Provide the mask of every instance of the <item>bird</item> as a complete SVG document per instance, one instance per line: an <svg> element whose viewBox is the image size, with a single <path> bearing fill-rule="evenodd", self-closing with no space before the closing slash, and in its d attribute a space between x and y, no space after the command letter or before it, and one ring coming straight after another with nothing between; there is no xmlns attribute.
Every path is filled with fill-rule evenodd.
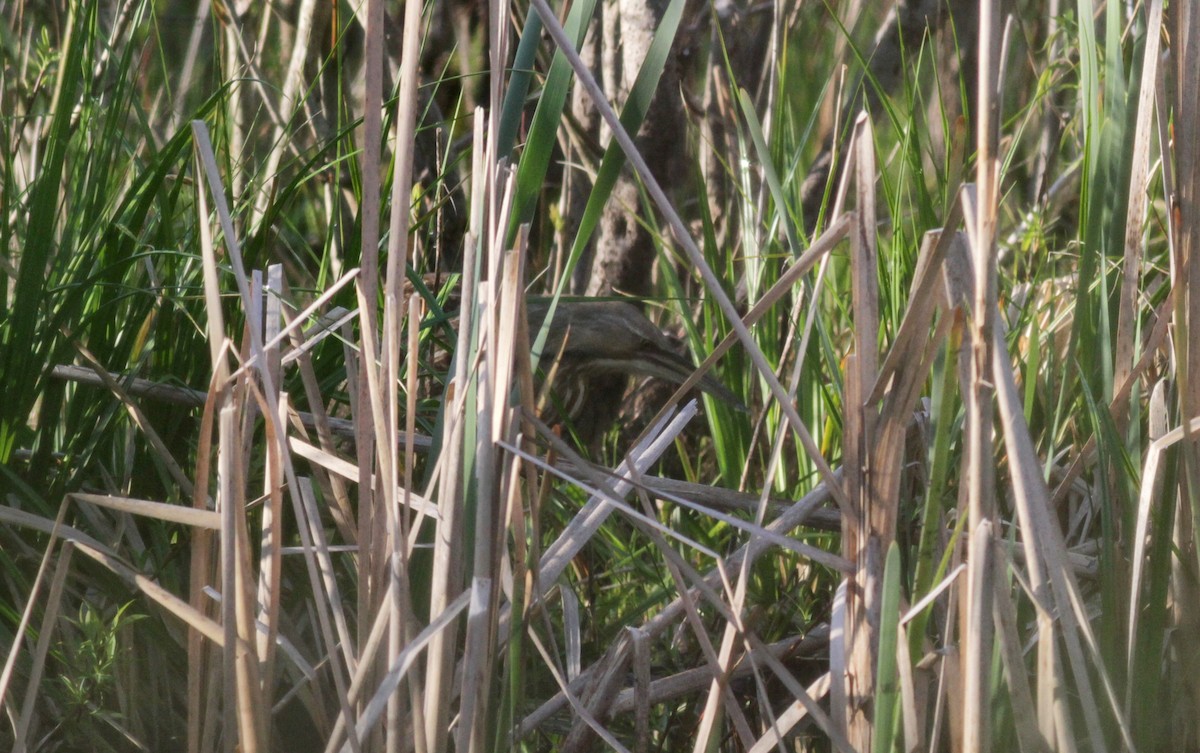
<svg viewBox="0 0 1200 753"><path fill-rule="evenodd" d="M552 422L567 423L584 445L593 445L615 421L631 377L653 377L680 385L694 373L696 366L679 353L677 344L647 318L637 306L624 301L607 300L559 302L547 329L542 370L548 381L555 415L549 417ZM729 389L711 374L706 374L697 382L697 388L734 407L742 404ZM530 337L534 339L545 321L550 305L548 301L532 300L526 303Z"/></svg>

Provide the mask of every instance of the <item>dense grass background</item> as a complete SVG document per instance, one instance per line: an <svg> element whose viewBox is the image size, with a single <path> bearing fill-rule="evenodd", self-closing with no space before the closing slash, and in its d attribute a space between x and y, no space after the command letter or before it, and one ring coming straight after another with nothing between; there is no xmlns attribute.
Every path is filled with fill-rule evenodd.
<svg viewBox="0 0 1200 753"><path fill-rule="evenodd" d="M658 30L627 92L587 93L574 50L602 34L595 4L459 3L29 2L0 0L0 385L0 648L0 745L18 750L860 750L1188 750L1198 746L1200 593L1196 543L1200 350L1192 347L1200 297L1190 295L1200 223L1196 79L1200 17L1186 4L982 2L901 3L894 17L869 3L663 4ZM748 408L639 384L606 434L593 442L538 422L536 375L545 333L524 327L525 300L589 290L589 249L614 205L633 211L654 252L641 306ZM613 106L627 130L660 128L664 100L684 114L665 192L633 163L665 147L590 141L577 113Z"/></svg>

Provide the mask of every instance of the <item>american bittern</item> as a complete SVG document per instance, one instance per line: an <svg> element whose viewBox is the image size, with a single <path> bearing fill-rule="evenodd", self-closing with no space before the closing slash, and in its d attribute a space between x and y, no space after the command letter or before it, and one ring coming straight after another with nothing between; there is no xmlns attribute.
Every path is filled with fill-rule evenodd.
<svg viewBox="0 0 1200 753"><path fill-rule="evenodd" d="M590 445L615 421L630 376L650 376L680 385L695 371L695 365L678 353L675 343L645 317L637 307L621 301L560 302L550 324L544 351L543 370L549 375L559 417L566 419L582 441ZM706 373L697 384L698 388L732 405L742 405L735 396L713 376ZM535 337L546 316L548 303L531 302L527 305L531 339Z"/></svg>

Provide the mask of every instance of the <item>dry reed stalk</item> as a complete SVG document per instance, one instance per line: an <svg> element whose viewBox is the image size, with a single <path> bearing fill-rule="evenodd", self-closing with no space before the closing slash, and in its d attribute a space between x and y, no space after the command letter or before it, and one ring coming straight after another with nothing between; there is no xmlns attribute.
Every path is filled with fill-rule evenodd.
<svg viewBox="0 0 1200 753"><path fill-rule="evenodd" d="M856 202L851 240L851 294L855 329L853 354L846 359L845 374L846 406L843 456L846 473L845 493L850 502L850 513L843 517L842 555L856 568L847 579L843 632L846 655L846 726L843 731L853 749L864 750L871 746L873 725L868 700L876 695L875 667L877 663L880 589L882 582L882 555L895 533L878 527L880 513L891 505L890 500L878 497L876 449L879 409L867 400L867 393L876 381L879 365L877 338L879 329L877 272L874 137L869 117L862 113L856 121L848 151L852 156L845 173L853 175Z"/></svg>
<svg viewBox="0 0 1200 753"><path fill-rule="evenodd" d="M999 585L993 589L995 600L993 607L1001 658L1013 708L1013 721L1017 738L1023 751L1030 753L1045 753L1050 749L1049 744L1039 728L1039 717L1034 702L1021 644L1017 608L1009 589L1004 583L1012 569L1012 563L1006 560L1003 549L995 543L992 563L995 569L993 576L994 583Z"/></svg>
<svg viewBox="0 0 1200 753"><path fill-rule="evenodd" d="M796 700L781 713L772 725L770 729L758 739L748 753L769 753L774 750L778 750L778 746L782 743L786 734L808 716L808 708L803 701ZM820 702L829 691L831 680L828 671L804 689L806 696L814 702Z"/></svg>
<svg viewBox="0 0 1200 753"><path fill-rule="evenodd" d="M357 615L377 614L385 597L386 587L383 578L387 566L386 519L382 500L378 500L373 482L376 464L376 443L381 420L378 387L371 384L378 381L377 365L382 355L376 343L380 331L377 303L381 291L379 254L381 189L383 178L381 159L384 58L385 15L382 0L369 0L357 13L365 14L365 59L362 143L368 145L361 151L362 191L360 206L360 275L356 285L360 310L361 349L356 363L347 363L348 375L353 372L357 382L350 390L356 395L351 401L356 432L356 460L359 469L357 535L359 554L357 578L358 592ZM358 641L360 645L367 641L367 620L359 620ZM376 677L384 672L384 659L378 659L373 671ZM351 727L356 715L338 721Z"/></svg>
<svg viewBox="0 0 1200 753"><path fill-rule="evenodd" d="M72 500L131 514L183 525L199 529L220 530L220 518L217 512L204 509L189 508L174 504L170 504L118 496L77 492L70 495Z"/></svg>
<svg viewBox="0 0 1200 753"><path fill-rule="evenodd" d="M1035 602L1038 608L1040 643L1055 643L1055 633L1061 632L1074 681L1070 684L1078 691L1088 734L1097 750L1106 749L1095 695L1090 677L1093 670L1099 675L1126 743L1131 743L1108 677L1098 653L1073 570L1068 559L1062 533L1057 524L1050 516L1049 495L1023 414L1011 365L1006 357L994 360L993 380L999 399L1001 423L1012 469L1013 491L1031 586L1037 594L1048 585L1053 599ZM1062 693L1062 682L1039 681L1039 704L1047 711L1055 706L1051 697ZM1057 672L1061 662L1039 656L1039 670ZM1072 736L1061 728L1062 715L1055 710L1055 739ZM997 344L1002 342L1001 333L996 331ZM1086 654L1091 654L1092 662L1087 661Z"/></svg>
<svg viewBox="0 0 1200 753"><path fill-rule="evenodd" d="M1129 197L1125 227L1123 273L1118 306L1118 325L1116 341L1113 384L1115 390L1124 383L1134 365L1136 318L1136 300L1143 256L1143 230L1148 200L1148 181L1151 140L1151 118L1154 112L1153 99L1156 79L1160 76L1158 66L1161 35L1154 30L1146 37L1137 105L1130 177ZM1147 29L1158 30L1162 28L1163 0L1152 0L1147 6Z"/></svg>
<svg viewBox="0 0 1200 753"><path fill-rule="evenodd" d="M95 356L80 342L76 340L72 343L78 353L101 381L122 403L136 426L144 435L151 449L175 482L179 485L185 496L193 493L193 485L138 405L130 397L112 375L106 371Z"/></svg>
<svg viewBox="0 0 1200 753"><path fill-rule="evenodd" d="M254 302L236 234L206 126L202 121L193 121L193 134L197 153L198 171L203 177L214 203L242 305L248 313L254 309ZM340 644L342 650L352 657L355 649L348 640L335 641L330 616L332 594L320 577L311 530L301 523L298 528L309 579L314 595L321 636L331 662L331 669L342 715L351 714L346 702L346 685L348 673L336 647ZM262 332L255 327L247 327L246 357L255 361L257 379L248 383L258 401L264 403L261 413L277 436L284 436L278 392L270 370L263 367L267 362ZM217 380L228 372L224 359L226 341L221 329L216 327L220 320L217 315L209 324L210 346L214 361L214 392L221 394L224 402L231 399L233 383ZM301 486L286 444L280 441L282 467L294 513L298 521L306 519L305 503L301 496ZM216 304L219 313L219 294L210 234L202 230L201 235L205 265L206 299ZM200 225L207 226L209 216L203 213ZM205 213L206 204L202 198L198 207ZM199 747L206 735L201 731Z"/></svg>
<svg viewBox="0 0 1200 753"><path fill-rule="evenodd" d="M316 433L319 446L313 448L323 456L341 461L335 454L333 432L330 419L325 409L316 374L306 347L333 330L318 327L312 337L293 329L291 340L307 403L312 406L311 425ZM357 545L356 531L353 523L354 517L347 484L358 480L357 467L352 475L344 476L332 471L323 472L318 464L310 467L316 475L326 498L332 500L330 513L343 541L350 545ZM289 319L285 332L305 316L289 317L286 306L283 311L285 319ZM289 437L289 449L297 455L296 443L306 444L300 437ZM338 284L352 275L357 277L357 270L353 270L337 280ZM357 571L357 551L353 556L354 567ZM406 434L402 441L412 441Z"/></svg>
<svg viewBox="0 0 1200 753"><path fill-rule="evenodd" d="M257 659L260 666L259 691L261 708L269 708L276 675L275 657L279 626L283 531L283 471L281 461L284 438L275 433L275 426L287 427L288 404L287 394L280 389L277 394L279 413L275 422L266 421L265 442L265 462L262 493L264 501L259 538L258 579L254 620L266 628L261 631L250 630L257 644ZM274 384L281 385L282 369L278 335L283 323L281 300L283 288L283 266L276 264L267 269L267 285L254 303L262 302L263 306L259 317L264 335L265 368L269 371Z"/></svg>
<svg viewBox="0 0 1200 753"><path fill-rule="evenodd" d="M1054 655L1056 626L1060 625L1070 665L1091 739L1100 749L1104 747L1095 696L1092 690L1089 665L1099 674L1123 735L1128 741L1128 727L1123 723L1109 679L1095 647L1095 642L1066 550L1062 532L1050 515L1049 494L1022 411L1012 366L1007 357L993 359L992 384L997 396L1005 443L1007 447L1019 528L1032 588L1036 594L1048 587L1053 598L1051 603L1035 600L1039 607L1039 677L1038 691L1039 715L1051 714L1055 739L1071 738L1070 733L1062 728L1065 718L1056 699L1061 695L1062 681L1049 679L1060 671L1061 663ZM993 333L995 351L1003 353L1003 327L997 326ZM961 271L948 277L960 286L974 277ZM954 297L971 296L970 292L961 289L951 292ZM959 256L957 266L969 265L968 259ZM1047 721L1043 718L1040 722L1045 738ZM1091 653L1093 661L1087 662L1086 653Z"/></svg>
<svg viewBox="0 0 1200 753"><path fill-rule="evenodd" d="M327 753L340 750L346 753L361 749L385 712L390 697L396 692L415 662L420 652L427 649L432 636L444 631L450 623L456 620L467 606L471 595L469 591L464 591L402 649L376 686L376 690L364 706L353 727L353 735L342 742L348 728L344 726L345 717L339 717L325 748ZM386 612L381 612L381 625L386 626Z"/></svg>
<svg viewBox="0 0 1200 753"><path fill-rule="evenodd" d="M56 531L59 538L73 542L76 550L92 559L148 598L158 606L185 624L195 628L201 636L219 647L224 645L224 637L220 625L189 606L187 602L176 596L123 561L113 550L77 528L65 525L56 526L54 521L37 515L12 508L0 507L0 522L48 533Z"/></svg>
<svg viewBox="0 0 1200 753"><path fill-rule="evenodd" d="M54 573L47 596L47 605L44 613L37 643L34 648L25 697L17 720L13 746L14 753L25 753L28 749L26 740L34 715L36 701L38 697L42 676L62 601L66 578L70 571L70 564L75 545L71 540L65 540L59 551Z"/></svg>
<svg viewBox="0 0 1200 753"><path fill-rule="evenodd" d="M231 752L237 745L248 751L266 750L267 743L265 720L259 712L269 707L261 699L260 671L255 652L247 649L256 643L249 604L249 548L244 516L244 470L240 462L241 441L236 405L232 403L222 408L218 428L219 441L217 507L222 520L219 533L222 624L226 649L222 655L224 703L222 707L225 748Z"/></svg>
<svg viewBox="0 0 1200 753"><path fill-rule="evenodd" d="M460 319L453 381L447 390L443 435L446 439L438 464L442 480L438 487L438 502L441 519L434 538L433 563L430 589L430 615L439 615L461 592L464 566L465 488L463 452L467 442L474 442L466 434L467 423L466 404L471 391L468 372L474 368L475 346L473 340L475 319L470 313L476 310L476 245L483 237L483 224L487 185L482 179L485 159L485 119L478 110L475 121L472 176L477 176L471 187L471 223L464 255L461 310L468 314ZM424 697L425 734L431 751L445 750L453 688L454 663L457 650L457 625L452 623L433 636L428 650Z"/></svg>
<svg viewBox="0 0 1200 753"><path fill-rule="evenodd" d="M999 43L999 6L991 0L985 0L979 11L979 52L976 87L976 193L965 215L972 251L974 274L971 334L970 384L964 389L967 405L967 483L969 494L968 580L966 598L960 609L960 629L964 656L963 749L971 753L988 753L991 743L988 695L993 639L990 551L992 545L987 539L996 515L994 466L992 362L997 359L992 349L996 318L997 284L995 237L999 197L1000 166L998 148L1001 71Z"/></svg>
<svg viewBox="0 0 1200 753"><path fill-rule="evenodd" d="M67 509L67 499L64 499L59 508L58 514L49 531L49 537L35 576L31 585L28 598L21 614L21 618L14 636L23 636L32 618L34 608L42 589L59 536L58 532ZM0 673L0 707L4 706L4 702L20 650L21 642L18 638L9 649L3 669Z"/></svg>
<svg viewBox="0 0 1200 753"><path fill-rule="evenodd" d="M1183 470L1176 498L1190 501L1177 507L1178 520L1173 545L1186 558L1186 572L1194 572L1200 547L1200 506L1196 505L1200 488L1200 436L1194 435L1194 418L1200 415L1200 349L1195 340L1200 329L1200 215L1200 125L1200 103L1191 84L1200 61L1200 16L1193 4L1170 4L1166 18L1173 68L1161 81L1160 89L1170 89L1166 96L1160 95L1159 140L1163 155L1163 192L1171 204L1167 216L1167 233L1171 254L1171 283L1177 293L1173 321L1175 383L1179 385L1179 407L1185 439L1180 449ZM1190 740L1196 738L1200 724L1200 684L1195 679L1200 668L1195 652L1189 646L1200 628L1200 590L1191 576L1172 581L1171 622L1178 628L1171 646L1184 664L1181 674L1182 707L1188 709L1181 724ZM1177 567L1178 574L1185 572L1183 565Z"/></svg>
<svg viewBox="0 0 1200 753"><path fill-rule="evenodd" d="M227 345L220 295L219 276L206 192L200 190L197 194L197 211L201 219L197 226L200 242L207 318L206 327L213 372L202 418L197 464L196 487L192 496L194 509L207 510L211 502L208 489L212 452L211 441L218 412L230 398L225 386L230 378L225 355ZM188 753L208 753L215 750L217 719L216 710L219 663L215 659L217 647L205 643L195 624L188 624ZM205 585L212 582L216 574L216 535L201 531L195 537L191 553L189 606L208 621L217 619L217 607L204 594Z"/></svg>

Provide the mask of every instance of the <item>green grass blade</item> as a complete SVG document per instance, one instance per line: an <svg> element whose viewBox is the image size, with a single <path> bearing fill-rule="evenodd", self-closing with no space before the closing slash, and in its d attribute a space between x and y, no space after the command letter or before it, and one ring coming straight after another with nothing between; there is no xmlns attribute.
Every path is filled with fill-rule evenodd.
<svg viewBox="0 0 1200 753"><path fill-rule="evenodd" d="M92 37L86 30L94 30L96 6L72 6L50 111L44 154L36 181L30 191L27 226L11 304L0 319L0 342L3 352L0 362L0 379L9 387L8 397L0 408L0 464L9 462L19 434L23 433L33 401L43 377L40 371L47 367L45 354L57 340L57 333L38 333L38 324L44 314L53 277L49 272L63 260L54 256L58 241L52 229L57 227L66 159L73 137L72 114L87 76L84 61L90 59L88 48Z"/></svg>
<svg viewBox="0 0 1200 753"><path fill-rule="evenodd" d="M745 90L741 88L738 93L740 106L760 161L764 176L784 227L789 249L794 257L798 258L805 248L801 243L795 220L788 209L789 205L786 198L760 124L754 110L753 102Z"/></svg>
<svg viewBox="0 0 1200 753"><path fill-rule="evenodd" d="M874 753L889 753L894 749L899 738L898 731L900 696L898 661L898 627L900 616L900 554L898 545L893 541L889 547L884 572L880 609L880 622L876 677L875 712L875 726L872 745Z"/></svg>
<svg viewBox="0 0 1200 753"><path fill-rule="evenodd" d="M517 183L508 235L508 246L515 240L517 228L530 221L549 166L573 76L572 69L565 55L560 51L555 54L538 102L527 139L527 147L520 160L517 172ZM581 0L573 5L563 28L574 41L577 48L581 45L597 0Z"/></svg>
<svg viewBox="0 0 1200 753"><path fill-rule="evenodd" d="M620 122L628 133L636 134L640 128L653 98L678 28L685 4L682 0L673 0L665 12L620 115ZM558 295L562 291L599 221L603 211L625 163L625 155L614 139L607 147L581 219L566 267L566 271L559 282Z"/></svg>
<svg viewBox="0 0 1200 753"><path fill-rule="evenodd" d="M531 11L527 17L515 55L510 78L499 123L498 154L502 156L508 156L514 148L518 130L522 117L528 92L533 79L533 67L543 27L539 16Z"/></svg>

